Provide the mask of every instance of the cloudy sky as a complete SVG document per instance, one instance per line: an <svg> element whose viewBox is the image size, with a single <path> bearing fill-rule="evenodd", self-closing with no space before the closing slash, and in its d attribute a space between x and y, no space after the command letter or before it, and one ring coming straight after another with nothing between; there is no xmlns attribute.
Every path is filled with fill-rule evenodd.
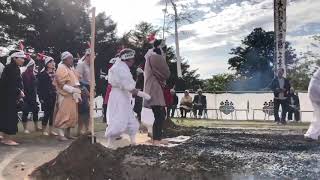
<svg viewBox="0 0 320 180"><path fill-rule="evenodd" d="M192 69L197 69L202 78L208 78L215 74L227 72L228 65L227 61L230 57L229 53L231 48L238 46L243 38L251 32L256 27L261 27L266 30L273 30L273 0L180 0L181 4L187 4L192 5L190 9L194 14L192 23L180 25L179 30L181 31L180 42L180 46L181 56L185 57L189 62ZM150 22L155 25L161 26L163 22L163 6L158 4L159 0L92 0L92 5L97 7L98 12L105 11L118 25L118 34L120 35L134 28L135 25L142 21ZM309 50L315 51L320 49L310 46L313 35L320 34L320 0L288 0L287 19L287 32L288 30L287 40L291 42L297 53ZM168 43L173 43L172 36L168 35Z"/></svg>

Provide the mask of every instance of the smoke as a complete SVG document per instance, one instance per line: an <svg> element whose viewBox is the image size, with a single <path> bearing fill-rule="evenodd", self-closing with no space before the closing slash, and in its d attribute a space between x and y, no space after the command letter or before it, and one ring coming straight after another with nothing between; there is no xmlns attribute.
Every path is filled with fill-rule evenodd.
<svg viewBox="0 0 320 180"><path fill-rule="evenodd" d="M263 90L268 87L273 78L273 72L266 71L262 72L260 71L258 71L254 73L253 74L250 78L242 77L236 79L228 84L228 89L232 91L256 91Z"/></svg>

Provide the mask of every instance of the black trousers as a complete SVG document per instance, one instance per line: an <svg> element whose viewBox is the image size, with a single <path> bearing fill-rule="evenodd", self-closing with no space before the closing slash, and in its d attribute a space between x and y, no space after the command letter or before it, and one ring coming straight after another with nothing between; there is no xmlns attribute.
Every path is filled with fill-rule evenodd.
<svg viewBox="0 0 320 180"><path fill-rule="evenodd" d="M174 117L176 108L178 107L176 106L171 106L167 107L167 116L169 117L170 115L171 118Z"/></svg>
<svg viewBox="0 0 320 180"><path fill-rule="evenodd" d="M39 108L36 102L32 102L30 103L28 102L24 104L22 118L22 122L25 123L29 120L27 119L30 111L31 112L32 112L33 121L36 122L38 121L38 118Z"/></svg>
<svg viewBox="0 0 320 180"><path fill-rule="evenodd" d="M202 105L194 105L193 110L194 115L196 118L197 114L197 110L198 112L198 116L201 117L202 117L203 112L204 108Z"/></svg>
<svg viewBox="0 0 320 180"><path fill-rule="evenodd" d="M299 110L296 109L292 107L288 106L288 120L292 120L293 116L294 114L294 119L296 121L300 121L300 114Z"/></svg>
<svg viewBox="0 0 320 180"><path fill-rule="evenodd" d="M47 125L49 121L49 126L52 126L53 124L53 118L55 103L55 98L52 98L52 99L45 101L42 105L44 113L44 116L42 120L42 126L47 126Z"/></svg>
<svg viewBox="0 0 320 180"><path fill-rule="evenodd" d="M286 122L286 116L288 109L288 101L285 99L286 100L274 99L274 113L275 121L278 122ZM279 110L281 104L282 111L281 116L281 121L279 115Z"/></svg>
<svg viewBox="0 0 320 180"><path fill-rule="evenodd" d="M153 140L161 140L162 138L163 123L165 120L165 111L164 107L160 106L152 106L152 112L153 110L155 120L153 126Z"/></svg>
<svg viewBox="0 0 320 180"><path fill-rule="evenodd" d="M103 104L103 122L107 123L106 122L106 116L107 108L107 104Z"/></svg>
<svg viewBox="0 0 320 180"><path fill-rule="evenodd" d="M186 114L191 111L189 110L188 110L182 107L180 107L180 111L181 115L182 118L186 118Z"/></svg>

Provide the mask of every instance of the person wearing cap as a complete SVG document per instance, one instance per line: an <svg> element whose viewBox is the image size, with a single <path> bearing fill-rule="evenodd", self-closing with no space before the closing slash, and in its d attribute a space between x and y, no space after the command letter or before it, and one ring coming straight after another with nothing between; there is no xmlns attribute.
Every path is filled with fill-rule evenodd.
<svg viewBox="0 0 320 180"><path fill-rule="evenodd" d="M59 140L73 139L70 133L71 128L74 128L78 121L78 104L81 100L81 92L80 87L79 78L73 67L73 55L69 52L66 51L61 54L62 63L58 65L55 78L53 84L55 85L57 92L57 98L55 106L54 115L54 125L59 131Z"/></svg>
<svg viewBox="0 0 320 180"><path fill-rule="evenodd" d="M207 103L206 96L202 95L202 89L198 89L197 92L199 94L195 95L195 96L193 100L193 109L194 117L197 118L201 118L204 110L207 106Z"/></svg>
<svg viewBox="0 0 320 180"><path fill-rule="evenodd" d="M117 137L124 133L128 134L130 138L131 144L135 145L135 137L137 133L139 128L139 124L135 117L131 103L131 97L137 95L139 91L135 87L136 84L130 71L130 67L134 66L135 51L131 49L123 49L120 53L120 60L116 61L114 65L110 69L108 73L108 83L112 86L108 101L107 108L107 123L108 125L106 129L105 136L107 139L107 146L112 148Z"/></svg>
<svg viewBox="0 0 320 180"><path fill-rule="evenodd" d="M162 50L160 45L162 41L154 41L154 47L151 53L149 49L149 51L145 56L145 60L146 60L145 64L144 73L144 91L151 96L151 100L145 100L143 106L146 108L152 109L154 116L155 121L153 125L152 142L155 145L163 144L167 144L167 142L162 140L163 124L166 118L166 109L165 111L166 103L163 89L166 85L166 81L170 76L170 70L167 63L165 58L165 54Z"/></svg>
<svg viewBox="0 0 320 180"><path fill-rule="evenodd" d="M55 63L53 58L48 56L47 55L44 59L44 70L38 74L38 91L39 99L42 105L41 104L42 109L44 112L44 116L42 119L42 130L43 135L57 135L53 130L53 117L54 107L56 100L56 90L53 84L53 82L55 74ZM49 127L48 132L46 131L48 123L49 123Z"/></svg>
<svg viewBox="0 0 320 180"><path fill-rule="evenodd" d="M28 121L28 116L31 111L34 124L34 127L35 131L39 131L41 129L38 125L38 117L39 109L37 99L37 80L35 74L34 76L35 61L31 58L26 66L26 71L22 73L22 76L24 88L24 95L25 93L24 101L24 105L22 111L22 122L24 130L24 133L28 134L30 133L27 127Z"/></svg>
<svg viewBox="0 0 320 180"><path fill-rule="evenodd" d="M181 100L180 103L180 110L181 118L186 118L186 114L192 110L192 102L193 102L188 90L185 90L184 95Z"/></svg>
<svg viewBox="0 0 320 180"><path fill-rule="evenodd" d="M7 61L7 66L5 67L0 80L0 133L0 137L1 143L8 145L18 145L18 143L14 141L10 138L10 135L15 135L18 131L18 126L17 128L18 120L18 109L22 102L23 102L22 98L25 96L23 90L23 84L20 69L19 67L23 65L26 57L25 53L22 51L15 51L10 51Z"/></svg>

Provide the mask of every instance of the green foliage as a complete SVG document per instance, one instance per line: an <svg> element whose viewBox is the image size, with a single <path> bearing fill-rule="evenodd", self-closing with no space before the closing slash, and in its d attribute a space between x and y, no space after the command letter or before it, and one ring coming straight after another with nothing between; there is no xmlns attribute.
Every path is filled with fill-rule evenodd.
<svg viewBox="0 0 320 180"><path fill-rule="evenodd" d="M257 90L263 88L270 82L273 77L274 73L273 71L274 53L275 44L274 43L275 36L273 31L269 31L267 32L261 28L256 28L246 37L242 40L242 44L238 47L232 49L230 54L235 55L227 61L230 65L229 69L236 71L236 74L248 80L247 82L242 82L247 84L247 88L241 89L244 90L249 90L248 88L252 88L250 90ZM290 66L297 61L295 50L291 47L289 41L286 44L286 54L285 52L286 60L286 64L290 70Z"/></svg>
<svg viewBox="0 0 320 180"><path fill-rule="evenodd" d="M212 76L212 78L205 80L204 87L205 87L204 90L207 91L225 91L230 90L230 83L235 79L235 75L231 74L220 74Z"/></svg>

